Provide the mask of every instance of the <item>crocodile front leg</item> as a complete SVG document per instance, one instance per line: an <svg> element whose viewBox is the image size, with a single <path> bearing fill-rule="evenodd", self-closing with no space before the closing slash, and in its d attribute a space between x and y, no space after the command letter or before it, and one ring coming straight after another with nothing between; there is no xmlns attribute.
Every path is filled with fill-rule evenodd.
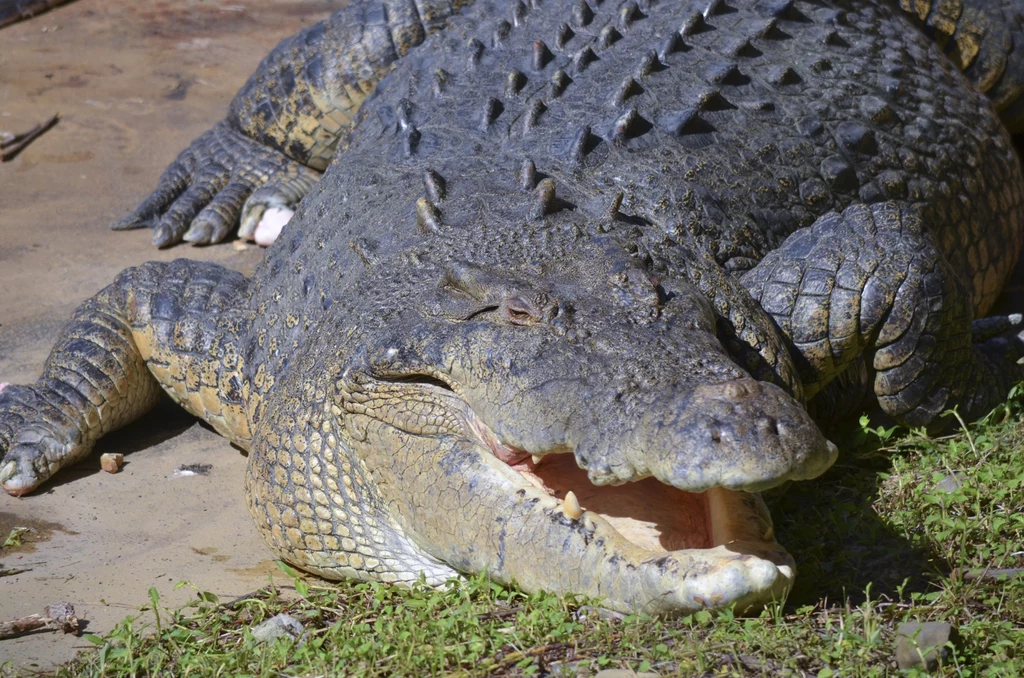
<svg viewBox="0 0 1024 678"><path fill-rule="evenodd" d="M240 221L240 237L255 237L262 245L272 242L300 199L311 189L349 131L362 102L401 57L439 27L464 3L430 0L354 0L327 20L309 27L277 44L234 98L227 118L194 141L163 173L154 192L130 215L111 225L115 229L152 227L154 245L167 248L184 240L198 245L222 241Z"/></svg>
<svg viewBox="0 0 1024 678"><path fill-rule="evenodd" d="M796 232L741 279L744 285L773 317L792 342L809 399L863 357L874 373L873 392L883 410L907 425L925 425L947 408L959 407L965 418L977 418L999 403L1024 373L1015 360L1023 354L1021 340L1004 338L1000 333L1021 322L1019 318L989 318L975 322L970 292L926 234L915 209L886 202L868 206L859 205L821 217L814 225Z"/></svg>
<svg viewBox="0 0 1024 678"><path fill-rule="evenodd" d="M62 331L37 383L27 386L8 386L0 391L0 484L8 493L18 496L32 491L61 468L86 458L100 437L139 418L157 402L161 387L183 406L240 446L248 447L250 437L237 341L247 324L237 306L248 284L244 276L216 265L180 260L170 263L151 262L121 273L114 283L83 304Z"/></svg>

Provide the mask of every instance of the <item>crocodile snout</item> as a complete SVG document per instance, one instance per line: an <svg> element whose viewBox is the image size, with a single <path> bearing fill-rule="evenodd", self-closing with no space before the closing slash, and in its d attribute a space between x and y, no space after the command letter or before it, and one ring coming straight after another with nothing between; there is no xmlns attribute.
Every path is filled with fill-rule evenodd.
<svg viewBox="0 0 1024 678"><path fill-rule="evenodd" d="M837 449L823 435L802 406L778 386L748 378L740 378L723 382L697 385L687 392L663 398L649 397L645 399L645 414L635 427L619 436L616 445L597 451L581 444L577 456L595 483L619 483L649 476L683 490L700 491L717 486L746 491L760 491L787 481L813 478L824 472L836 459ZM609 431L603 431L604 440L609 439Z"/></svg>

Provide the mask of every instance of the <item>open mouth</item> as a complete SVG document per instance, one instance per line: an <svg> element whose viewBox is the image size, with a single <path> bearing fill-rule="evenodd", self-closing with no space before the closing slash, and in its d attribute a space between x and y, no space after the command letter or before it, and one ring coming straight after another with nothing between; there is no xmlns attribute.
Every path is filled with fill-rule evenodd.
<svg viewBox="0 0 1024 678"><path fill-rule="evenodd" d="M390 436L385 430L393 429L414 437L395 447L380 437L384 448L414 449L419 436L446 434L437 463L423 465L423 452L414 455L416 477L429 476L427 495L447 502L448 512L444 518L401 495L391 501L402 502L410 534L430 554L464 573L486 571L500 581L514 581L526 589L586 595L613 609L673 615L706 608L732 606L738 613L783 597L792 584L795 568L792 557L775 542L770 516L758 494L716 486L700 491L685 491L651 476L619 484L594 485L567 444L541 450L520 448L502 441L469 405L459 386L441 374L391 374L350 381L343 390L345 408L354 416L353 431L370 431L360 417L385 425L374 436ZM403 456L381 458L389 473L402 472ZM422 450L436 449L430 442Z"/></svg>
<svg viewBox="0 0 1024 678"><path fill-rule="evenodd" d="M771 516L759 495L717 487L701 492L688 492L663 483L652 477L619 485L595 485L589 480L587 472L579 467L570 449L564 448L537 455L502 444L484 423L472 415L471 428L480 440L497 458L519 473L550 500L569 519L590 522L603 521L635 547L655 554L692 549L707 549L732 544L739 548L755 546L759 543L775 545Z"/></svg>

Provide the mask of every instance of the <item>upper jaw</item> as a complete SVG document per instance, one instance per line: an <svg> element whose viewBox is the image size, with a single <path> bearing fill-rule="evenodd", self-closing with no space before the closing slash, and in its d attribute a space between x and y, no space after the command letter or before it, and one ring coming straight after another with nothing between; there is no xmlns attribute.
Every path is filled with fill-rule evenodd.
<svg viewBox="0 0 1024 678"><path fill-rule="evenodd" d="M559 387L560 397L539 397L531 415L508 417L506 409L479 414L507 445L540 456L552 450L573 452L578 465L587 471L590 482L596 485L615 485L651 477L681 490L698 493L716 486L755 493L789 481L815 478L829 468L837 457L837 448L825 438L802 405L777 386L745 377L714 383L697 383L678 393L647 393L628 403L603 399L584 383ZM584 410L567 402L562 408L567 416L553 417L558 399L571 402L573 392L591 393ZM517 402L528 401L529 393L518 398Z"/></svg>

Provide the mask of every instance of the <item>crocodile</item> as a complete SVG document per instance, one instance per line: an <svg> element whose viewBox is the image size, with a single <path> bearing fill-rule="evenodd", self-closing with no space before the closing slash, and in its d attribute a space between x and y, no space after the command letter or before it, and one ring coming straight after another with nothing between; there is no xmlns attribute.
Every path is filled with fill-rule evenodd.
<svg viewBox="0 0 1024 678"><path fill-rule="evenodd" d="M69 2L69 0L0 0L0 27L24 20L45 12L57 6Z"/></svg>
<svg viewBox="0 0 1024 678"><path fill-rule="evenodd" d="M869 403L908 425L926 425L950 407L971 418L985 414L1023 375L1019 315L985 317L1015 263L1024 230L1024 183L1009 132L1018 128L1022 74L1018 10L998 2L887 5L863 0L462 0L352 0L349 5L277 46L235 98L225 119L191 144L165 172L151 196L115 228L151 226L155 244L210 243L286 223L253 276L184 259L132 267L81 307L62 331L38 381L0 391L0 484L13 496L28 494L64 466L85 459L100 436L141 416L165 393L248 453L244 492L259 532L281 559L323 577L438 584L458 573L478 573L525 588L600 598L608 608L672 615L709 607L750 608L784 596L795 576L795 561L778 543L760 491L822 474L838 456L815 420L852 414Z"/></svg>

